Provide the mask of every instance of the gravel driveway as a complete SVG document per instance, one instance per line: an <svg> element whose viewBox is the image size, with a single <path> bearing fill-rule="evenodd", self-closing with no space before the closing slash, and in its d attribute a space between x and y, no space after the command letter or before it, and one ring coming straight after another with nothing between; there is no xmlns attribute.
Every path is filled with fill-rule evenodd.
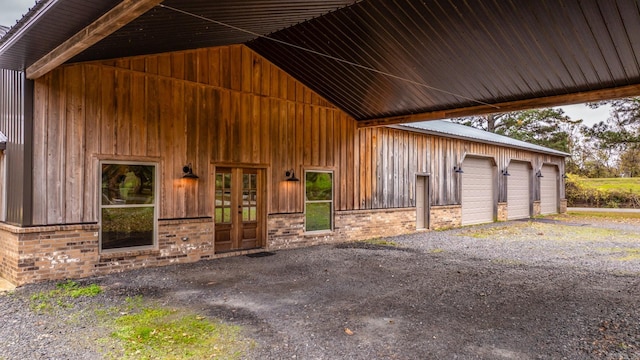
<svg viewBox="0 0 640 360"><path fill-rule="evenodd" d="M376 241L323 246L283 251L264 257L236 257L168 267L142 270L83 280L102 287L104 292L96 297L75 299L73 306L50 313L37 313L30 309L31 294L54 288L56 284L40 284L22 287L10 295L0 295L0 359L98 359L106 357L95 339L105 335L97 325L83 320L82 314L97 304L104 306L124 301L125 297L140 295L145 299L242 326L246 337L256 344L243 358L253 359L640 359L640 221L614 222L604 220L559 216L559 220L519 221L478 226L446 231L435 231L385 239L391 246Z"/></svg>

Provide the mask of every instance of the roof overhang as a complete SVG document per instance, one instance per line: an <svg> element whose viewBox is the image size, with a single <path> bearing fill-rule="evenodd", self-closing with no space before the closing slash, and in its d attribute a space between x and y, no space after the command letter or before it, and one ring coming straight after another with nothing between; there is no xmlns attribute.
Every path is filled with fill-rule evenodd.
<svg viewBox="0 0 640 360"><path fill-rule="evenodd" d="M62 62L76 62L233 44L244 43L358 120L359 126L375 126L443 118L510 111L640 95L640 0L491 1L471 0L366 0L354 3L350 0L217 0L141 0L138 12L121 11L136 2L132 0L43 0L0 40L0 67L26 71L31 78L36 78ZM105 26L112 14L120 15Z"/></svg>

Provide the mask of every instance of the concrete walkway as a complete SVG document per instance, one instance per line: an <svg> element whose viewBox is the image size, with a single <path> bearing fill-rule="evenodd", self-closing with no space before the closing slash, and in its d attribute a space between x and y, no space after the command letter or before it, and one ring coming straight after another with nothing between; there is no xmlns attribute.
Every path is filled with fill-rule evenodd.
<svg viewBox="0 0 640 360"><path fill-rule="evenodd" d="M568 213L569 212L600 212L621 213L640 213L640 209L618 208L582 208L571 207L567 208Z"/></svg>

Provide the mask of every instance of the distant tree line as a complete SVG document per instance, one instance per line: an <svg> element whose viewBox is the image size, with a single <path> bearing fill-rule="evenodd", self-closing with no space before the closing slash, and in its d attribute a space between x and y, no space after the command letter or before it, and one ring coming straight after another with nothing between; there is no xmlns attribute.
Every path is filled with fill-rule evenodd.
<svg viewBox="0 0 640 360"><path fill-rule="evenodd" d="M586 104L592 108L608 105L612 106L610 116L606 121L602 121L591 126L584 125L582 119L573 120L566 115L562 109L554 108L546 108L452 119L455 122L573 154L567 162L567 172L581 176L594 178L605 177L640 177L640 97L634 97Z"/></svg>

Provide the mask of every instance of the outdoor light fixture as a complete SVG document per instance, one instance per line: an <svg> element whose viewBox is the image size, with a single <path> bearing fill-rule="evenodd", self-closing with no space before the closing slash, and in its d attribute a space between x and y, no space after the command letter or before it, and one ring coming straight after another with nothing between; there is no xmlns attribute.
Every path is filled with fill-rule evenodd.
<svg viewBox="0 0 640 360"><path fill-rule="evenodd" d="M568 176L565 172L562 177L563 179L567 179L568 177Z"/></svg>
<svg viewBox="0 0 640 360"><path fill-rule="evenodd" d="M454 166L454 172L457 173L464 173L464 172L461 167L462 166Z"/></svg>
<svg viewBox="0 0 640 360"><path fill-rule="evenodd" d="M285 176L287 177L286 181L296 182L300 181L295 175L294 170L292 169L285 171Z"/></svg>
<svg viewBox="0 0 640 360"><path fill-rule="evenodd" d="M541 170L538 170L536 174L536 177L540 178L544 177L541 172Z"/></svg>
<svg viewBox="0 0 640 360"><path fill-rule="evenodd" d="M182 170L184 174L183 173L183 178L190 179L198 179L199 177L195 174L193 173L192 164L190 163L187 165L183 166L183 168Z"/></svg>
<svg viewBox="0 0 640 360"><path fill-rule="evenodd" d="M502 175L507 176L511 176L511 174L509 173L507 168L506 167L503 171L502 169Z"/></svg>

